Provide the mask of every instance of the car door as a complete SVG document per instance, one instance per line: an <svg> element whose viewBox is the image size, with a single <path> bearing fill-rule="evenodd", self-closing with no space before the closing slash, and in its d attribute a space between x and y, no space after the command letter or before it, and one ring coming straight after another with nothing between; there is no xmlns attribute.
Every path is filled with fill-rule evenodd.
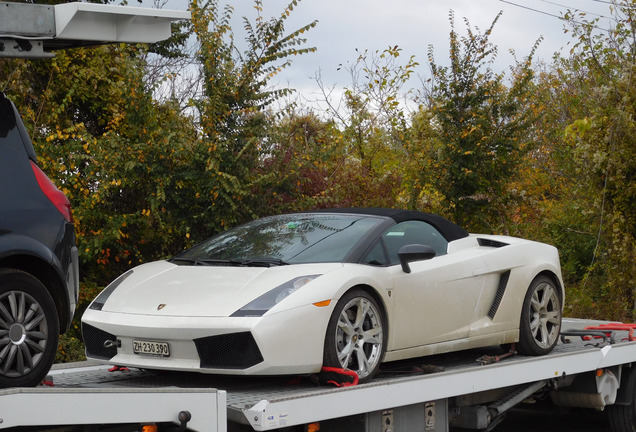
<svg viewBox="0 0 636 432"><path fill-rule="evenodd" d="M448 243L440 233L431 225L421 221L407 221L396 225L383 234L382 241L389 259L388 270L393 278L392 320L390 324L389 350L402 349L469 337L471 323L475 321L476 311L481 299L484 279L482 270L484 266L483 260L475 253L446 254ZM397 253L400 247L407 244L424 244L432 247L436 252L436 256L429 260L410 263L411 273L406 273L402 270Z"/></svg>

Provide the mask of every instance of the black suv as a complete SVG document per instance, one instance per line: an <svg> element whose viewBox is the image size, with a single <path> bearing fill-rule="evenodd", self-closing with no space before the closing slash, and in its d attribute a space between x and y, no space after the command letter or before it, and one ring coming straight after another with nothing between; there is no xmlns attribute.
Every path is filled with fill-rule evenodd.
<svg viewBox="0 0 636 432"><path fill-rule="evenodd" d="M34 386L40 383L49 370L57 352L59 335L69 329L77 301L79 288L78 255L70 203L66 197L39 168L33 146L14 104L0 92L0 388L9 387Z"/></svg>

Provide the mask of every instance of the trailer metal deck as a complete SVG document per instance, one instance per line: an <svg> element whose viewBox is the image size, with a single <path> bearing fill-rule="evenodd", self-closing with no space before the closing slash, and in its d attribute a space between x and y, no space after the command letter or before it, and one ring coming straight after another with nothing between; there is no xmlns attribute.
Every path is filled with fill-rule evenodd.
<svg viewBox="0 0 636 432"><path fill-rule="evenodd" d="M117 421L122 423L150 421L178 422L179 412L188 410L192 417L187 427L197 431L224 432L228 421L249 425L255 430L262 431L384 410L496 389L563 378L567 376L630 363L636 360L636 343L620 341L614 344L603 344L602 340L584 341L575 337L568 343L559 343L551 354L539 357L512 356L490 364L482 364L478 359L503 353L498 347L451 353L384 365L382 373L370 383L340 388L317 385L307 377L240 377L138 370L109 372L108 368L87 362L57 366L50 372L55 386L31 389L12 389L0 391L0 429L27 424L35 424L32 413L26 412L23 407L46 406L46 415L38 415L43 424L97 424ZM588 321L564 320L563 329L580 328L594 323ZM425 373L412 371L419 366L434 373Z"/></svg>

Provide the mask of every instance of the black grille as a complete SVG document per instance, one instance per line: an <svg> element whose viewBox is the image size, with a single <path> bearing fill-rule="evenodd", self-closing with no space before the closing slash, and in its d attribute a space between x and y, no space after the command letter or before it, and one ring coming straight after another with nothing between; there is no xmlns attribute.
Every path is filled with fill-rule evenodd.
<svg viewBox="0 0 636 432"><path fill-rule="evenodd" d="M251 332L242 332L201 338L194 340L200 359L200 368L245 369L255 365L263 361L263 358Z"/></svg>
<svg viewBox="0 0 636 432"><path fill-rule="evenodd" d="M105 349L104 344L105 341L116 341L116 336L87 324L83 323L82 326L82 333L87 354L87 356L100 359L109 360L117 354L117 350L116 345Z"/></svg>
<svg viewBox="0 0 636 432"><path fill-rule="evenodd" d="M507 246L510 244L503 242L502 242L495 240L482 238L478 238L478 244L483 247L489 247L498 248L502 247Z"/></svg>
<svg viewBox="0 0 636 432"><path fill-rule="evenodd" d="M493 320L498 309L506 289L510 275L510 269L501 275L497 291L489 312L488 315Z"/></svg>

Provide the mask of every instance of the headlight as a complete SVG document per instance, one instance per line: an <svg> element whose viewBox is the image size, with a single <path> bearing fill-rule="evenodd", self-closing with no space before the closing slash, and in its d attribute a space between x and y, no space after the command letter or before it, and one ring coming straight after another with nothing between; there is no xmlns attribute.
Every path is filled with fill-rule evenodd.
<svg viewBox="0 0 636 432"><path fill-rule="evenodd" d="M130 270L125 273L121 275L105 288L94 300L90 305L88 309L97 310L102 310L102 308L108 298L112 293L129 275L133 273L133 270Z"/></svg>
<svg viewBox="0 0 636 432"><path fill-rule="evenodd" d="M245 316L257 317L261 316L281 301L290 295L295 291L321 275L309 275L307 276L297 277L280 285L250 302L232 314L231 317L247 317Z"/></svg>

